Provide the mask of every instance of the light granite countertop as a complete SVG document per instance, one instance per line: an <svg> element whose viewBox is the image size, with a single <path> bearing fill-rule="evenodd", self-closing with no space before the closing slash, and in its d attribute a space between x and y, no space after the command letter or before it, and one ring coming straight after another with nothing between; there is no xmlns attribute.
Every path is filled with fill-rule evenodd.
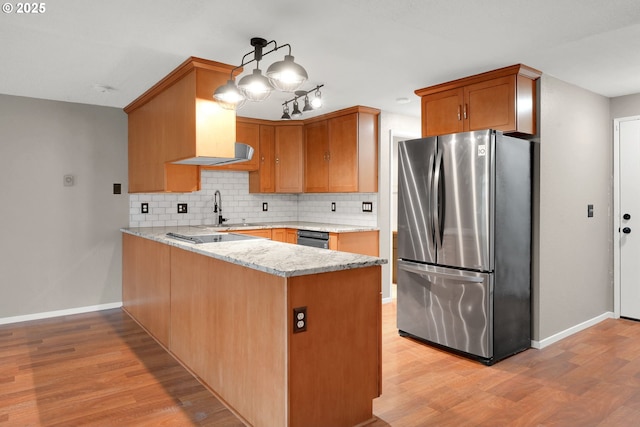
<svg viewBox="0 0 640 427"><path fill-rule="evenodd" d="M122 228L122 232L145 238L193 252L282 277L290 277L373 266L387 263L386 259L369 256L279 242L261 238L233 241L196 244L167 237L168 232L194 236L238 229L263 228L300 228L334 232L373 230L366 227L339 226L310 223L286 223L278 224L270 223L259 226L254 225L239 226L228 225L223 228L203 226L147 227L133 228ZM313 229L309 224L316 224Z"/></svg>

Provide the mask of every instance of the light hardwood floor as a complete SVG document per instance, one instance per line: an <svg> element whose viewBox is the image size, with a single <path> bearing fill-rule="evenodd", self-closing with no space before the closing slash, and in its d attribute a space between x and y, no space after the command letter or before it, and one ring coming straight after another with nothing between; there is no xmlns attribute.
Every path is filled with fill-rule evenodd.
<svg viewBox="0 0 640 427"><path fill-rule="evenodd" d="M489 367L398 336L395 326L395 303L383 304L383 395L374 401L375 427L428 426L640 426L640 324L629 320L608 320L542 350L531 349ZM242 426L241 422L176 362L120 309L0 326L0 426Z"/></svg>

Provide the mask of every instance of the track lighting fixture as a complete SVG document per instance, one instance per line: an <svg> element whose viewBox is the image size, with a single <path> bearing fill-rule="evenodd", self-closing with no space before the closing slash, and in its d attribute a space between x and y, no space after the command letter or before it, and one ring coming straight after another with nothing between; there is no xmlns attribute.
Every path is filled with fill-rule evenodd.
<svg viewBox="0 0 640 427"><path fill-rule="evenodd" d="M281 118L284 120L288 120L292 118L297 118L301 117L303 112L307 112L322 107L322 101L320 88L324 86L323 83L308 91L295 91L295 97L283 103L283 114ZM302 111L300 111L298 103L298 98L304 98L304 106ZM289 109L288 104L293 103L293 110L289 116ZM312 101L309 98L309 93L314 92Z"/></svg>
<svg viewBox="0 0 640 427"><path fill-rule="evenodd" d="M294 58L291 54L291 47L288 43L280 46L274 40L267 42L264 38L254 37L250 42L254 49L243 56L241 64L232 70L228 82L224 85L217 88L213 95L214 99L219 102L222 107L229 109L239 109L246 100L257 102L267 99L273 90L292 92L299 88L308 78L306 70L300 65L294 62ZM269 66L265 76L259 68L259 64L263 57L284 47L288 47L289 53L280 61L276 62ZM241 78L236 87L234 76L235 71L255 61L256 67L252 73ZM274 45L273 49L263 53L263 49L272 44ZM252 59L247 59L250 55L254 55Z"/></svg>
<svg viewBox="0 0 640 427"><path fill-rule="evenodd" d="M287 104L285 103L283 106L283 114L281 118L283 120L290 120L291 118L291 116L289 114L289 109Z"/></svg>

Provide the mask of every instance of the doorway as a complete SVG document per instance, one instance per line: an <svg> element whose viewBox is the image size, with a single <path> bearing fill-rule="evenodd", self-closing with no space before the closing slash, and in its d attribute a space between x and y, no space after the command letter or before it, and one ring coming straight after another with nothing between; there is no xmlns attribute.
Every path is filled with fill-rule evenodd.
<svg viewBox="0 0 640 427"><path fill-rule="evenodd" d="M614 256L614 311L616 317L626 317L640 320L640 262L640 210L640 167L640 116L614 119L614 210L613 214Z"/></svg>
<svg viewBox="0 0 640 427"><path fill-rule="evenodd" d="M394 237L397 232L397 213L398 191L397 179L398 163L398 143L401 141L420 138L419 134L389 130L389 161L388 168L389 172L388 189L388 211L386 216L389 220L388 232L387 247L389 255L389 269L386 282L390 284L387 301L392 300L395 296L394 268L396 264L394 257Z"/></svg>

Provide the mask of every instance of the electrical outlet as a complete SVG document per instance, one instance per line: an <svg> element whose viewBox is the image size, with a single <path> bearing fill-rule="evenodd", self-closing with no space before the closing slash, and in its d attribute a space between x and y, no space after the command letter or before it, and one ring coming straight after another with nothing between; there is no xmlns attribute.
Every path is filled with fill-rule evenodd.
<svg viewBox="0 0 640 427"><path fill-rule="evenodd" d="M262 205L262 211L264 212L268 211L268 204L267 202L263 202Z"/></svg>
<svg viewBox="0 0 640 427"><path fill-rule="evenodd" d="M333 202L331 204L331 211L334 212L336 211L336 204L337 203Z"/></svg>
<svg viewBox="0 0 640 427"><path fill-rule="evenodd" d="M303 332L307 330L307 307L305 306L303 307L298 307L293 309L293 333Z"/></svg>
<svg viewBox="0 0 640 427"><path fill-rule="evenodd" d="M188 211L187 207L187 203L178 203L177 206L177 213L187 213Z"/></svg>
<svg viewBox="0 0 640 427"><path fill-rule="evenodd" d="M362 205L362 211L365 212L372 212L373 208L372 206L372 202L363 202Z"/></svg>
<svg viewBox="0 0 640 427"><path fill-rule="evenodd" d="M142 203L141 206L141 213L144 214L148 214L149 212L149 207L148 203Z"/></svg>
<svg viewBox="0 0 640 427"><path fill-rule="evenodd" d="M587 217L591 218L592 217L594 216L594 205L592 204L588 204L587 209Z"/></svg>

